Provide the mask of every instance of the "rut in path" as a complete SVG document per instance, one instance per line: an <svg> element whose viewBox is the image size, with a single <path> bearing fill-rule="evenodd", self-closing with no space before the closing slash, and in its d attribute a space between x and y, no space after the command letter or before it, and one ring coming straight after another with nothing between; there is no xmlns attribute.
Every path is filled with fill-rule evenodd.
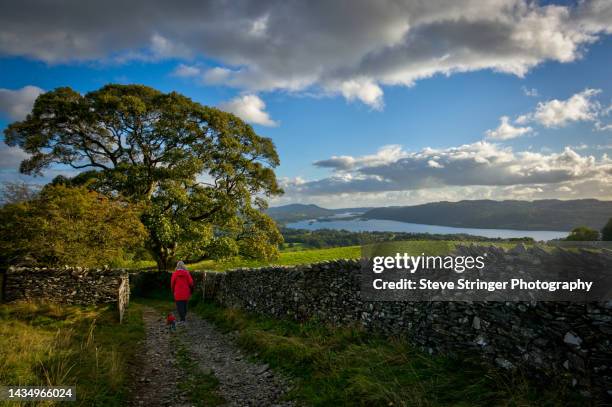
<svg viewBox="0 0 612 407"><path fill-rule="evenodd" d="M177 332L171 334L165 326L165 319L161 312L151 307L145 307L143 314L146 331L145 352L134 382L132 404L136 406L192 406L189 395L179 389L179 384L187 379L189 373L182 370L176 359L177 345L185 349L202 372L211 372L219 381L218 392L229 406L293 406L293 402L283 401L282 397L289 388L289 381L270 370L267 365L254 363L248 360L235 344L231 336L219 332L213 325L190 312L184 328L178 328Z"/></svg>

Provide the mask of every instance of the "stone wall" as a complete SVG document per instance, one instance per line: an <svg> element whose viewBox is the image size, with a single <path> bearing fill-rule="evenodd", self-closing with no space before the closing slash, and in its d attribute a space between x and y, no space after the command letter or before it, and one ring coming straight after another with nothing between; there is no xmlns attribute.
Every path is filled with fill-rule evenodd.
<svg viewBox="0 0 612 407"><path fill-rule="evenodd" d="M223 306L240 308L253 312L300 321L314 319L335 325L362 325L367 329L391 335L402 335L429 353L471 352L480 354L503 369L521 367L535 376L565 378L569 384L586 394L594 392L609 397L612 393L612 303L514 302L368 302L360 299L360 262L356 260L338 260L305 266L289 267L267 267L256 269L240 269L223 273L207 272L203 277L204 297L213 300ZM522 251L521 256L542 256L537 261L545 268L556 258L540 250ZM516 260L510 251L505 256L508 262L514 264Z"/></svg>
<svg viewBox="0 0 612 407"><path fill-rule="evenodd" d="M90 305L95 304L113 303L117 304L119 319L123 320L123 313L129 302L129 280L127 272L123 270L85 269L79 267L54 269L44 268L20 268L10 267L5 274L3 301L10 302L20 300L44 300L68 304Z"/></svg>

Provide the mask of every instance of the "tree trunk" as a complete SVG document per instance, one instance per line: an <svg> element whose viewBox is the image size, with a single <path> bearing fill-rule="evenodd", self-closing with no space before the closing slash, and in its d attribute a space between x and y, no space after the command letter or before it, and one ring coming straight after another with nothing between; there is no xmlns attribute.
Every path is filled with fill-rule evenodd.
<svg viewBox="0 0 612 407"><path fill-rule="evenodd" d="M176 243L172 247L168 247L161 244L153 239L149 243L149 250L153 256L157 264L158 271L165 271L172 270L173 265L175 260L176 248Z"/></svg>

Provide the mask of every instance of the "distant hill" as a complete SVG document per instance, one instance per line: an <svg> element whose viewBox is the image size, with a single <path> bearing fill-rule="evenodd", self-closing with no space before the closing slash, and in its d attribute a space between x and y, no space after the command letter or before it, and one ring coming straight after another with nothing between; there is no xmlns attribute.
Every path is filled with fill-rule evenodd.
<svg viewBox="0 0 612 407"><path fill-rule="evenodd" d="M534 230L547 230L568 231L577 226L583 225L600 230L612 216L612 201L601 201L594 199L584 199L580 200L546 200L526 201L508 200L504 201L482 200L467 200L456 202L439 202L413 206L373 208L362 215L362 218L391 220L414 223L459 227Z"/></svg>
<svg viewBox="0 0 612 407"><path fill-rule="evenodd" d="M269 215L278 222L293 222L301 220L327 217L349 212L354 213L364 213L373 208L353 208L331 209L323 208L313 204L290 204L282 206L268 208L266 212Z"/></svg>
<svg viewBox="0 0 612 407"><path fill-rule="evenodd" d="M287 205L268 208L267 213L269 215L274 219L278 221L294 221L306 219L310 219L334 215L336 213L332 210L323 208L313 204L291 204Z"/></svg>

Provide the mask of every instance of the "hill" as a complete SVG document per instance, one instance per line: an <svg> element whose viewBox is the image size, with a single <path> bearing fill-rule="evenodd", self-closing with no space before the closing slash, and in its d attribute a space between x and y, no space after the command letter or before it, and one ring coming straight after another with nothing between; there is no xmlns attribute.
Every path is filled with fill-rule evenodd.
<svg viewBox="0 0 612 407"><path fill-rule="evenodd" d="M601 201L594 199L568 200L552 200L521 201L513 200L500 201L486 200L467 200L456 202L440 202L411 206L374 208L362 215L363 218L392 220L412 223L431 224L458 227L533 230L549 230L568 231L577 226L583 225L600 230L612 216L612 201Z"/></svg>
<svg viewBox="0 0 612 407"><path fill-rule="evenodd" d="M306 219L310 219L334 215L336 213L332 210L323 208L313 204L291 204L277 207L272 207L267 210L267 214L277 221L282 221L286 222Z"/></svg>
<svg viewBox="0 0 612 407"><path fill-rule="evenodd" d="M353 208L331 209L322 208L314 204L289 204L284 206L272 207L265 212L278 222L293 222L301 220L328 217L345 213L364 213L373 208Z"/></svg>

